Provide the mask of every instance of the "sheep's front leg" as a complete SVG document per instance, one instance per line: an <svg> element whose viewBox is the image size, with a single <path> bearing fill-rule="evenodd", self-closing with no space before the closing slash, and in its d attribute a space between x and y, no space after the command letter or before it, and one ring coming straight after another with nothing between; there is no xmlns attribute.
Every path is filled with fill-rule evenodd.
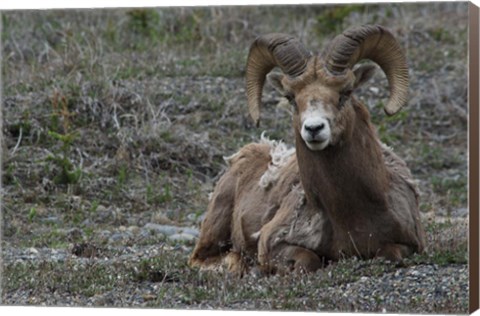
<svg viewBox="0 0 480 316"><path fill-rule="evenodd" d="M298 272L314 272L320 268L321 268L325 265L320 258L312 251L306 248L292 245L288 245L282 249L277 257L281 258L284 262L286 268Z"/></svg>
<svg viewBox="0 0 480 316"><path fill-rule="evenodd" d="M305 273L314 272L324 266L324 263L319 256L309 249L299 246L282 243L276 245L271 251L271 253L264 253L262 250L262 255L259 255L260 269L265 274L273 274L271 273L283 274L291 272Z"/></svg>
<svg viewBox="0 0 480 316"><path fill-rule="evenodd" d="M249 270L247 261L246 261L244 255L243 257L241 253L238 252L233 251L229 252L225 258L224 261L225 265L226 263L227 271L234 275L239 277L243 277L248 271Z"/></svg>
<svg viewBox="0 0 480 316"><path fill-rule="evenodd" d="M231 247L231 229L232 215L234 207L236 177L230 168L221 178L217 184L210 200L205 218L202 223L199 238L189 260L189 265L207 269L214 269L222 264L222 260Z"/></svg>
<svg viewBox="0 0 480 316"><path fill-rule="evenodd" d="M395 243L388 243L390 244L385 244L380 250L377 255L377 257L382 257L388 260L395 261L399 261L406 257L410 256L414 251L412 248L406 245Z"/></svg>

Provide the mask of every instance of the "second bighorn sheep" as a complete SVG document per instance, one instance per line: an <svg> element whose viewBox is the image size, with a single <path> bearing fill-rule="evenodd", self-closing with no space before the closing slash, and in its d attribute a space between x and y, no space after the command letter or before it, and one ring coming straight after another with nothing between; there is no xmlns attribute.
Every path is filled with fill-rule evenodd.
<svg viewBox="0 0 480 316"><path fill-rule="evenodd" d="M417 190L408 167L391 149L381 143L371 122L367 107L353 97L352 92L371 77L375 66L365 64L353 69L360 60L368 59L379 65L388 79L390 95L384 110L389 116L397 113L407 101L408 85L408 72L406 60L398 43L390 31L379 25L368 25L349 29L333 39L322 54L313 55L296 38L283 34L269 34L257 38L251 46L247 62L246 79L249 112L254 121L259 124L262 91L267 74L276 66L284 73L267 76L273 85L292 103L295 150L288 150L285 145L264 139L259 143L248 144L228 159L229 167L217 184L211 198L198 241L189 261L190 265L211 269L225 263L232 272L245 273L252 265L266 272L297 270L302 271L313 271L321 267L328 261L350 256L365 258L382 257L395 260L423 250L425 243L425 234L420 220Z"/></svg>

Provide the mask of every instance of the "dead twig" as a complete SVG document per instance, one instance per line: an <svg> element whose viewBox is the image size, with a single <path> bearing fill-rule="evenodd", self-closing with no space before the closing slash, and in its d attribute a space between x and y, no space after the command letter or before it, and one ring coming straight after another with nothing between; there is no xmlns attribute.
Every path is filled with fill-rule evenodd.
<svg viewBox="0 0 480 316"><path fill-rule="evenodd" d="M13 156L17 150L22 140L23 131L22 127L20 127L19 134L19 136L16 144L12 151L11 155Z"/></svg>

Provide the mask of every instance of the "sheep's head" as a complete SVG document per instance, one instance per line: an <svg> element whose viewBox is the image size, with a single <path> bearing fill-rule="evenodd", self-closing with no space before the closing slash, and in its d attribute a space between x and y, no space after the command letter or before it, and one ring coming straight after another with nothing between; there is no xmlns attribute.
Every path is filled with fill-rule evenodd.
<svg viewBox="0 0 480 316"><path fill-rule="evenodd" d="M406 61L399 45L391 33L383 27L369 25L350 29L335 38L321 55L313 55L295 38L282 34L270 34L257 38L252 45L248 56L246 77L249 112L257 125L259 121L262 90L267 74L277 65L284 74L269 74L269 80L292 104L294 108L293 125L310 150L321 150L337 141L343 131L337 123L352 112L350 105L352 92L371 77L375 69L374 65L362 65L354 70L354 66L362 59L369 59L378 64L388 79L390 90L390 97L384 109L389 116L398 112L406 102L408 90L408 73Z"/></svg>

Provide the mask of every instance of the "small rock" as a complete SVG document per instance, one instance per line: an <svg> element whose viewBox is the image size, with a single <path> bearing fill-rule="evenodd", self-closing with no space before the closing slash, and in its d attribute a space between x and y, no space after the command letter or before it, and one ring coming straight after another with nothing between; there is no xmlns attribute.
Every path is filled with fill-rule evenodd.
<svg viewBox="0 0 480 316"><path fill-rule="evenodd" d="M451 215L454 217L467 217L468 215L468 208L462 207L464 208L459 208L454 210Z"/></svg>
<svg viewBox="0 0 480 316"><path fill-rule="evenodd" d="M148 301L154 300L158 297L156 295L150 294L143 294L142 296L143 300Z"/></svg>
<svg viewBox="0 0 480 316"><path fill-rule="evenodd" d="M181 233L179 234L174 234L170 236L169 237L170 240L175 241L191 241L195 240L195 236L192 235L187 233Z"/></svg>
<svg viewBox="0 0 480 316"><path fill-rule="evenodd" d="M115 243L118 242L128 239L128 235L127 237L126 234L122 233L115 233L111 235L109 239L109 242Z"/></svg>
<svg viewBox="0 0 480 316"><path fill-rule="evenodd" d="M36 254L35 255L39 254L39 251L35 248L32 247L27 250L32 254Z"/></svg>
<svg viewBox="0 0 480 316"><path fill-rule="evenodd" d="M150 221L156 224L167 225L174 225L175 223L167 217L164 213L160 212L157 212L153 214Z"/></svg>
<svg viewBox="0 0 480 316"><path fill-rule="evenodd" d="M193 213L191 213L187 215L187 219L192 222L195 222L198 217L197 214Z"/></svg>
<svg viewBox="0 0 480 316"><path fill-rule="evenodd" d="M96 209L96 212L103 212L107 211L107 208L106 207L102 205L98 205Z"/></svg>
<svg viewBox="0 0 480 316"><path fill-rule="evenodd" d="M49 216L42 220L43 223L56 224L61 224L61 223L60 219L56 216Z"/></svg>
<svg viewBox="0 0 480 316"><path fill-rule="evenodd" d="M69 241L74 241L79 240L83 238L83 232L81 229L74 227L76 228L72 228L68 230L67 230L66 234L67 234Z"/></svg>
<svg viewBox="0 0 480 316"><path fill-rule="evenodd" d="M106 223L115 219L115 215L113 211L108 209L104 207L100 208L100 205L97 209L97 222L102 223Z"/></svg>
<svg viewBox="0 0 480 316"><path fill-rule="evenodd" d="M88 219L85 219L82 223L83 226L88 226L92 225L92 221L91 220L87 218Z"/></svg>
<svg viewBox="0 0 480 316"><path fill-rule="evenodd" d="M151 231L155 231L155 233L159 233L163 234L167 236L170 236L174 234L185 233L195 236L198 236L199 234L198 230L194 228L186 227L179 227L171 225L162 225L151 223L147 223L143 228Z"/></svg>
<svg viewBox="0 0 480 316"><path fill-rule="evenodd" d="M75 244L72 249L71 253L76 256L79 257L83 257L92 258L96 256L99 252L99 250L95 245L87 243L83 243L81 244Z"/></svg>
<svg viewBox="0 0 480 316"><path fill-rule="evenodd" d="M103 244L108 242L109 239L112 233L111 232L107 230L104 230L99 233L98 232L97 239L98 241Z"/></svg>
<svg viewBox="0 0 480 316"><path fill-rule="evenodd" d="M130 226L126 229L130 232L136 235L137 234L140 232L140 228L137 226L133 225L131 226Z"/></svg>
<svg viewBox="0 0 480 316"><path fill-rule="evenodd" d="M148 223L143 227L151 231L155 231L156 233L160 233L165 235L168 236L172 235L176 233L178 228L174 226L168 225L161 225L152 223Z"/></svg>
<svg viewBox="0 0 480 316"><path fill-rule="evenodd" d="M142 238L147 238L151 236L152 234L151 235L151 230L143 228L140 232L139 235Z"/></svg>
<svg viewBox="0 0 480 316"><path fill-rule="evenodd" d="M203 220L204 219L206 214L204 213L203 213L200 215L193 213L191 213L187 215L187 219L191 222L195 224L200 224Z"/></svg>
<svg viewBox="0 0 480 316"><path fill-rule="evenodd" d="M197 229L188 227L179 227L178 230L180 233L184 233L198 237L199 235L199 231Z"/></svg>

